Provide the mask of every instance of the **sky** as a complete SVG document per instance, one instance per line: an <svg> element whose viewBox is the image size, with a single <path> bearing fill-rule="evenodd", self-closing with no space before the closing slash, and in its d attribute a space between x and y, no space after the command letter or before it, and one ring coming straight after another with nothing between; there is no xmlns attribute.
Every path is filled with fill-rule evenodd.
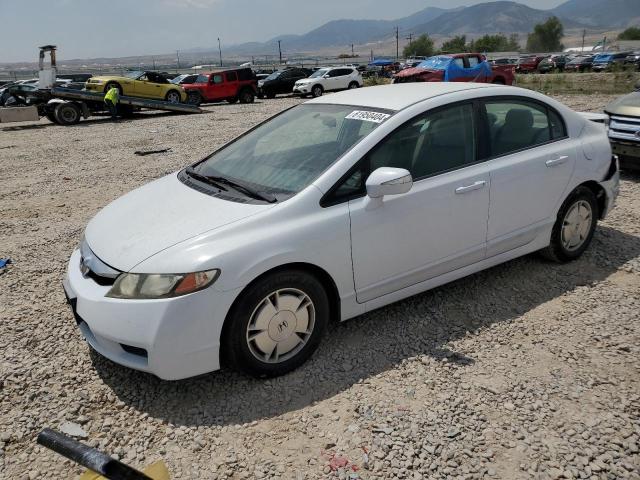
<svg viewBox="0 0 640 480"><path fill-rule="evenodd" d="M46 43L59 46L59 59L114 57L161 54L198 47L217 48L217 37L221 38L222 46L254 41L265 41L280 35L305 33L331 20L343 18L364 19L392 19L404 17L430 6L448 8L483 3L479 0L195 0L110 0L106 1L84 0L0 0L0 62L36 61L37 47ZM518 0L524 4L539 9L554 8L564 0Z"/></svg>

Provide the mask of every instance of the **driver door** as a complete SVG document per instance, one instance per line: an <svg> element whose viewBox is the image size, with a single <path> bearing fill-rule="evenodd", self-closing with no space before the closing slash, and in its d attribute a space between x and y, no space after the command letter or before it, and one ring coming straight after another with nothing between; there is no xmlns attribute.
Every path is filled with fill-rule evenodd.
<svg viewBox="0 0 640 480"><path fill-rule="evenodd" d="M359 183L364 193L364 179L374 170L381 167L405 168L413 175L414 183L410 191L404 194L385 197L381 203L376 204L365 194L349 201L354 279L357 301L364 303L485 259L490 178L486 164L477 161L476 119L472 102L438 109L416 117L395 131L373 149L345 182L345 188L350 188Z"/></svg>
<svg viewBox="0 0 640 480"><path fill-rule="evenodd" d="M149 79L148 75L144 74L138 78L138 79L135 83L134 91L136 96L140 97L149 98L154 96L154 84Z"/></svg>

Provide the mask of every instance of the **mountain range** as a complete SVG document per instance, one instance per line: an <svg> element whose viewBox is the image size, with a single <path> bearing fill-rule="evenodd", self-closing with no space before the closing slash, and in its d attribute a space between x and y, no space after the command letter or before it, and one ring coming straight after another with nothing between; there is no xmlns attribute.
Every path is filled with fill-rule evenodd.
<svg viewBox="0 0 640 480"><path fill-rule="evenodd" d="M364 20L344 19L331 21L305 34L299 35L282 35L263 43L255 42L237 45L229 49L236 54L251 54L272 53L279 39L288 52L300 52L332 47L342 47L347 51L351 44L361 45L388 40L394 36L397 26L403 37L411 33L414 37L424 33L437 36L450 36L461 34L472 36L496 33L508 34L512 33L525 34L531 32L536 24L544 21L552 15L558 16L566 28L596 28L604 30L622 28L640 23L640 0L568 0L555 8L548 10L535 9L513 1L498 1L482 3L467 7L448 9L429 7L414 14L394 20Z"/></svg>

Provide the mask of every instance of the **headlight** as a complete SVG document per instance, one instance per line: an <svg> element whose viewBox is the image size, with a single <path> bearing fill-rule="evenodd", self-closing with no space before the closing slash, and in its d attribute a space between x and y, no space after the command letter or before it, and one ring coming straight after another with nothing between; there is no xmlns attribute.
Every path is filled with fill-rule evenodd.
<svg viewBox="0 0 640 480"><path fill-rule="evenodd" d="M220 270L215 269L206 271L184 274L142 274L124 273L118 276L114 284L106 296L111 298L132 299L148 299L169 298L189 294L203 289L213 284L220 274Z"/></svg>

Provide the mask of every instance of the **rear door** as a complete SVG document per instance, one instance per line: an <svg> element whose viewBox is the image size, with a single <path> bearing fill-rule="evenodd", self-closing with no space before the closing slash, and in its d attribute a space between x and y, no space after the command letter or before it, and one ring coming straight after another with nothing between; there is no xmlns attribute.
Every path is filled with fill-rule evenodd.
<svg viewBox="0 0 640 480"><path fill-rule="evenodd" d="M237 96L239 87L238 75L236 71L230 71L225 73L225 81L223 85L224 96L228 98Z"/></svg>
<svg viewBox="0 0 640 480"><path fill-rule="evenodd" d="M560 205L566 195L566 190L574 169L576 158L576 140L567 136L566 127L559 114L543 103L519 97L502 97L483 101L487 130L484 137L488 139L488 164L491 177L491 190L487 242L487 256L490 257L528 244L554 222Z"/></svg>

